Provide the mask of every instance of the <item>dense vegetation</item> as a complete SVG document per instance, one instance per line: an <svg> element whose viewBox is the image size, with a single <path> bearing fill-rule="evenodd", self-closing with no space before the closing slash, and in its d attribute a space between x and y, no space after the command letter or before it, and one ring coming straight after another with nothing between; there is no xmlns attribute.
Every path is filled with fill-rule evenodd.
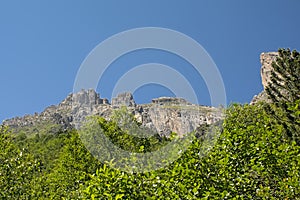
<svg viewBox="0 0 300 200"><path fill-rule="evenodd" d="M204 157L202 152L212 144L203 141L203 134L196 133L187 150L175 161L166 167L143 173L127 172L114 168L114 159L107 163L100 163L86 148L82 141L86 139L100 137L89 131L84 137L75 130L63 132L57 131L51 134L41 132L35 134L13 133L6 127L0 126L0 199L296 199L300 197L300 156L299 133L290 131L297 130L300 123L300 100L287 101L279 100L271 104L261 103L254 105L244 105L234 104L226 109L226 118L223 122L223 128L216 138L211 138L216 141ZM123 149L134 152L149 152L154 151L177 139L175 135L171 138L163 138L156 135L145 139L136 137L128 134L123 126L122 120L133 119L129 116L121 117L127 110L116 112L111 122L99 117L94 117L84 126L89 130L93 124L97 124L108 138L116 145ZM201 131L205 132L210 127L202 127Z"/></svg>
<svg viewBox="0 0 300 200"><path fill-rule="evenodd" d="M1 164L0 197L4 199L76 199L80 198L135 199L200 199L218 199L231 198L251 199L255 198L294 199L300 195L300 148L292 138L288 137L287 132L283 125L265 111L263 103L256 105L233 105L227 109L227 115L222 132L216 144L206 157L200 156L204 144L199 138L195 138L187 151L177 160L167 167L158 170L145 173L130 173L111 168L109 164L102 164L90 154L82 143L77 132L73 131L52 135L46 134L33 137L26 137L26 135L11 135L5 127L1 127L0 142L1 149L0 160ZM114 122L107 122L100 120L106 127L111 138L124 147L129 148L128 143L147 147L148 141L142 141L127 140L128 136L120 131ZM299 122L299 100L294 106L290 106ZM152 138L153 146L157 142ZM113 131L119 133L112 136ZM139 151L140 147L134 150Z"/></svg>

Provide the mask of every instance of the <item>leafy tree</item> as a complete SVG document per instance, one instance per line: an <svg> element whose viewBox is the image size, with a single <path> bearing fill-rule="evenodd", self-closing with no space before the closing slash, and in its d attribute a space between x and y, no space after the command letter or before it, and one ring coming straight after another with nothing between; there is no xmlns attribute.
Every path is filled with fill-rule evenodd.
<svg viewBox="0 0 300 200"><path fill-rule="evenodd" d="M224 127L219 139L213 148L210 143L203 142L198 139L194 139L189 149L177 160L166 168L145 173L135 174L124 172L104 166L98 169L96 174L86 183L84 191L85 198L106 199L116 199L120 198L125 199L294 199L300 195L300 159L299 155L300 151L300 147L283 135L284 127L265 111L262 104L253 106L245 105L233 105L227 111L227 116L224 122ZM207 149L209 146L211 150L206 157L201 157L203 150Z"/></svg>
<svg viewBox="0 0 300 200"><path fill-rule="evenodd" d="M62 150L67 140L69 140L70 134L66 133L46 134L38 134L34 135L34 136L30 134L29 136L23 133L19 133L19 134L13 136L13 141L16 146L21 149L25 148L28 151L36 158L40 159L42 161L43 167L43 172L47 171L48 172L52 170L55 164L59 157L60 153Z"/></svg>
<svg viewBox="0 0 300 200"><path fill-rule="evenodd" d="M88 152L83 144L80 139L77 131L74 130L67 133L67 137L64 142L64 146L59 153L58 160L54 164L53 168L48 173L44 174L41 178L43 182L35 189L39 192L39 196L44 198L51 199L59 199L63 198L76 199L80 198L81 196L79 189L86 181L90 179L88 175L95 173L97 168L101 167L101 163Z"/></svg>
<svg viewBox="0 0 300 200"><path fill-rule="evenodd" d="M40 160L36 159L24 148L20 149L14 144L7 127L0 126L0 199L29 199L33 198L32 187L35 183L35 178L41 170L41 164Z"/></svg>
<svg viewBox="0 0 300 200"><path fill-rule="evenodd" d="M230 199L234 198L247 199L264 199L268 198L281 199L293 199L299 195L299 167L300 159L299 157L300 149L295 142L291 142L283 133L285 129L277 120L265 112L262 103L255 106L241 106L237 105L233 106L227 110L227 116L224 125L224 130L219 139L218 143L209 156L204 159L204 165L207 167L200 170L208 171L209 177L205 182L206 188L203 192L207 193L208 197L222 198L221 191L226 191L226 196Z"/></svg>

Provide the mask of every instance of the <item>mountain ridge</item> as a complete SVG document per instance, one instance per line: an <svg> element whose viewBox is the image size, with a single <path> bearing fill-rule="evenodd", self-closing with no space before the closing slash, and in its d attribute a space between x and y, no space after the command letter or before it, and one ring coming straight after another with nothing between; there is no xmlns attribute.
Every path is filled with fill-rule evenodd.
<svg viewBox="0 0 300 200"><path fill-rule="evenodd" d="M136 104L134 100L133 95L129 92L125 92L112 99L111 103L105 98L101 98L99 93L92 89L87 90L82 90L76 93L71 93L61 102L57 105L50 106L40 113L35 113L31 115L26 115L22 117L16 117L9 119L3 121L3 125L7 125L13 129L34 126L43 123L50 123L54 125L55 129L64 130L75 128L79 129L87 116L96 115L101 116L109 120L114 110L119 109L123 106L126 106L129 112L134 115L135 119L142 125L155 131L162 135L168 136L171 132L175 132L181 135L195 130L203 124L211 124L221 120L224 116L220 109L207 106L192 104L182 98L172 97L161 97L153 99L147 104ZM259 94L254 96L250 104L254 104L260 101L270 101L267 97L265 90L266 85L270 82L270 76L272 68L271 63L276 60L278 52L268 52L260 54L261 70L261 77L264 90Z"/></svg>
<svg viewBox="0 0 300 200"><path fill-rule="evenodd" d="M129 112L134 115L135 119L144 126L157 132L161 135L168 136L171 132L175 132L181 135L195 130L203 124L212 124L222 119L223 115L219 109L212 107L192 104L182 98L172 97L163 97L152 99L152 102L145 104L136 104L134 100L133 95L129 92L122 93L113 98L111 104L106 98L101 98L99 93L92 89L87 90L82 90L76 93L71 93L61 102L57 105L52 105L48 107L40 113L36 113L32 115L26 115L22 117L17 117L9 119L3 121L3 125L7 125L13 129L18 128L34 126L39 124L48 122L57 125L60 130L65 130L74 128L79 129L87 116L97 115L109 120L114 110L120 109L122 106L126 106Z"/></svg>

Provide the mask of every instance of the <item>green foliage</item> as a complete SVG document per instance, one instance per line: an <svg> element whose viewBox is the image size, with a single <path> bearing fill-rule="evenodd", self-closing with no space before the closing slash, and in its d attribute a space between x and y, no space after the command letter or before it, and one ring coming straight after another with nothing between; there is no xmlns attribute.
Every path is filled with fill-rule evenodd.
<svg viewBox="0 0 300 200"><path fill-rule="evenodd" d="M300 146L288 136L286 127L266 111L266 104L257 104L253 106L247 105L233 105L227 109L222 132L214 136L207 135L208 126L201 127L194 138L190 138L191 142L187 151L181 153L181 157L166 167L157 170L142 173L126 172L113 168L115 160L102 164L85 148L86 144L81 141L95 139L97 145L97 132L87 132L96 127L101 128L103 134L116 145L129 151L144 153L151 152L163 147L172 140L154 136L146 139L130 134L126 131L139 124L132 124L134 119L120 121L125 115L128 119L125 108L117 112L112 122L99 117L93 117L87 123L83 132L71 131L53 135L36 135L35 137L22 134L12 137L5 126L0 129L0 199L297 199L300 195ZM298 123L300 120L299 101L289 104L288 109ZM276 110L277 116L284 117L284 111L272 104ZM89 151L99 151L100 146L95 146ZM286 122L287 126L294 127L294 123ZM172 134L173 140L178 138Z"/></svg>
<svg viewBox="0 0 300 200"><path fill-rule="evenodd" d="M88 183L88 187L85 190L86 198L100 198L113 199L117 197L121 197L125 199L237 199L293 199L300 195L300 164L299 147L282 134L285 128L265 112L262 105L250 106L235 105L227 110L227 117L224 123L224 129L217 143L211 151L206 157L201 157L202 151L207 148L206 145L210 145L195 139L189 149L176 161L171 165L164 169L140 174L134 174L122 172L105 166L99 169Z"/></svg>
<svg viewBox="0 0 300 200"><path fill-rule="evenodd" d="M13 143L13 141L6 127L1 126L0 129L0 199L30 199L32 196L32 187L35 183L34 178L41 170L41 165L40 161L36 159L30 154L29 154L25 148L21 149L17 148Z"/></svg>
<svg viewBox="0 0 300 200"><path fill-rule="evenodd" d="M33 125L23 126L10 128L10 131L14 134L18 134L18 135L22 134L27 136L28 137L34 137L37 135L45 135L54 134L58 134L63 132L63 128L61 125L54 123L50 121L44 121L40 122L37 122Z"/></svg>
<svg viewBox="0 0 300 200"><path fill-rule="evenodd" d="M290 142L284 135L284 127L264 111L263 105L251 106L234 106L228 110L227 117L224 124L224 130L215 148L205 160L210 166L209 178L208 187L214 189L213 195L220 197L220 191L227 191L229 197L243 198L248 199L266 198L277 199L294 198L299 195L299 178L300 176L299 171L300 163L299 152L300 148L294 142Z"/></svg>
<svg viewBox="0 0 300 200"><path fill-rule="evenodd" d="M13 139L14 143L15 144L21 149L25 148L26 149L36 158L38 158L43 164L43 171L47 171L48 172L52 169L56 162L62 149L65 145L69 137L69 134L37 134L34 136L28 136L23 133L19 133L21 134L13 135Z"/></svg>
<svg viewBox="0 0 300 200"><path fill-rule="evenodd" d="M276 60L277 61L272 63L273 70L271 73L271 81L266 89L267 94L274 104L275 105L266 105L265 107L268 112L276 118L278 119L278 123L280 123L284 126L288 136L299 144L300 144L300 129L299 116L294 116L294 109L299 111L300 89L300 53L295 50L292 52L288 49L279 49L278 51L279 55Z"/></svg>
<svg viewBox="0 0 300 200"><path fill-rule="evenodd" d="M97 116L90 117L88 121L82 129L81 139L86 143L91 144L91 152L93 147L104 146L108 144L101 142L100 144L96 143L92 143L98 138L100 143L101 137L100 139L101 133L114 145L124 150L131 152L141 153L150 152L155 150L161 147L165 142L170 141L166 138L160 136L152 131L142 127L140 125L135 119L133 115L129 113L126 107L124 107L119 110L115 110L112 116L112 120L107 122L104 118ZM141 135L144 133L146 135ZM140 137L145 136L147 137Z"/></svg>
<svg viewBox="0 0 300 200"><path fill-rule="evenodd" d="M152 169L152 161L151 157L158 158L156 155L153 155L149 152L153 152L165 146L171 140L164 137L162 137L152 131L142 127L135 121L134 117L130 114L126 108L115 111L112 117L113 120L107 121L104 118L97 116L90 117L80 131L80 137L87 148L94 156L103 162L109 162L113 160L112 164L116 167L125 168L129 171L136 171L135 166L139 169L150 168ZM140 156L146 154L148 156Z"/></svg>
<svg viewBox="0 0 300 200"><path fill-rule="evenodd" d="M58 159L50 173L45 175L46 179L39 190L46 191L43 195L50 199L69 198L76 198L80 197L79 189L82 184L89 179L88 175L93 173L101 166L99 162L88 152L80 140L78 133L75 131L71 131L73 132L68 133L68 137L63 148L60 153Z"/></svg>
<svg viewBox="0 0 300 200"><path fill-rule="evenodd" d="M300 145L300 118L299 114L300 110L300 100L298 100L293 103L283 102L279 104L265 104L264 107L267 113L268 112L275 120L276 118L276 123L280 124L284 127L283 134L289 137L291 140L296 141L297 144Z"/></svg>
<svg viewBox="0 0 300 200"><path fill-rule="evenodd" d="M5 136L6 140L1 140L1 149L7 149L6 157L11 157L11 159L3 159L4 160L10 163L11 174L12 173L16 176L13 180L17 178L20 182L14 181L15 186L11 187L12 183L7 183L7 187L16 188L21 195L12 194L10 198L17 199L50 199L73 198L77 198L81 196L78 190L81 184L89 178L88 174L92 174L102 165L89 153L81 142L77 132L75 131L70 131L65 133L49 134L41 135L37 134L33 137L30 133L29 137L23 133L17 134L9 134L5 128L2 132L6 132L0 135ZM24 169L17 165L24 165L29 163L38 165L34 168ZM14 158L18 155L22 155L23 160L26 158L30 160L24 164L20 158ZM8 174L2 178L8 181L11 179L12 175ZM12 159L16 159L21 160L12 167ZM10 193L5 192L2 197L9 198ZM24 181L21 177L27 175L28 174L26 181ZM22 174L19 179L16 177ZM6 191L4 188L2 192ZM2 161L2 156L0 160Z"/></svg>
<svg viewBox="0 0 300 200"><path fill-rule="evenodd" d="M273 71L271 71L271 82L266 89L267 93L272 100L277 103L282 101L286 102L293 103L300 98L300 53L295 50L292 52L288 49L279 49L278 51L279 55L276 59L276 61L272 63Z"/></svg>

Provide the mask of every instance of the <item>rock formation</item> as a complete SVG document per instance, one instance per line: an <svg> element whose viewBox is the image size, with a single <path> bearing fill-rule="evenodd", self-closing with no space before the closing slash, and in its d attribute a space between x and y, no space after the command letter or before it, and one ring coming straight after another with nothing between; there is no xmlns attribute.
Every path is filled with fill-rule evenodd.
<svg viewBox="0 0 300 200"><path fill-rule="evenodd" d="M58 125L63 129L80 128L86 117L92 115L99 115L109 120L114 109L118 109L122 106L127 106L128 111L132 113L138 122L162 135L168 136L171 132L175 132L181 135L195 130L202 124L212 124L222 119L222 114L220 110L216 108L196 105L192 104L181 98L164 97L153 99L151 103L147 104L137 105L134 100L132 94L127 92L123 93L112 99L112 104L109 104L108 100L100 98L100 95L93 90L82 90L77 93L68 95L60 104L47 107L42 113L9 119L4 121L3 124L11 127L12 128L19 128L37 125L37 124L45 122L53 123Z"/></svg>
<svg viewBox="0 0 300 200"><path fill-rule="evenodd" d="M272 63L274 61L276 61L276 56L277 58L278 54L277 52L269 52L267 53L263 53L260 55L261 69L261 74L262 84L264 88L264 90L259 94L254 96L250 104L254 104L257 102L261 101L265 101L270 102L270 98L269 100L265 91L266 88L269 83L270 83L271 79Z"/></svg>
<svg viewBox="0 0 300 200"><path fill-rule="evenodd" d="M103 99L93 90L83 90L76 93L68 95L60 104L47 107L42 113L36 113L32 115L27 115L23 117L17 117L3 121L3 124L11 127L12 129L33 126L44 123L50 123L58 125L63 130L75 128L79 129L87 116L94 115L102 116L109 121L113 110L126 106L129 112L133 114L138 122L162 135L168 135L172 132L175 132L181 135L196 130L201 124L211 124L216 122L223 118L223 116L219 109L211 107L195 105L188 102L184 99L171 97L162 97L154 99L148 104L137 105L135 102L132 94L128 92L117 95L117 97L113 98L111 103L111 105L107 99ZM260 60L262 65L261 70L261 76L264 89L270 81L270 79L272 68L272 62L275 61L278 54L277 52L270 52L260 54ZM267 96L265 90L259 94L254 96L251 104L261 101L270 101Z"/></svg>
<svg viewBox="0 0 300 200"><path fill-rule="evenodd" d="M273 70L272 63L274 61L276 61L276 57L278 56L278 52L270 52L268 53L262 53L260 56L260 61L262 65L261 69L261 73L262 83L265 90L267 86L270 83L271 79L271 71Z"/></svg>
<svg viewBox="0 0 300 200"><path fill-rule="evenodd" d="M115 107L123 106L130 107L135 107L136 105L132 94L128 92L123 93L119 94L118 93L117 97L112 99L112 106Z"/></svg>

